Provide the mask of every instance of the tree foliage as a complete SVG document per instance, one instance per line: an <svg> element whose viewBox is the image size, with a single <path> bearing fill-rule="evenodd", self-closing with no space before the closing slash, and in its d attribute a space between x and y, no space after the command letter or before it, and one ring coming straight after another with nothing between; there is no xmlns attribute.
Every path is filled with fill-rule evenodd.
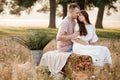
<svg viewBox="0 0 120 80"><path fill-rule="evenodd" d="M0 13L4 11L3 5L4 6L6 4L6 0L0 0Z"/></svg>
<svg viewBox="0 0 120 80"><path fill-rule="evenodd" d="M58 0L58 4L66 5L67 4L71 2L73 2L73 0Z"/></svg>
<svg viewBox="0 0 120 80"><path fill-rule="evenodd" d="M92 7L96 7L101 8L99 7L105 6L109 12L110 9L115 9L113 10L117 11L116 5L115 7L114 4L117 0L87 0L86 2L88 7L91 8Z"/></svg>
<svg viewBox="0 0 120 80"><path fill-rule="evenodd" d="M11 0L10 3L10 12L11 14L20 15L21 13L19 12L26 10L28 14L29 13L30 13L32 5L33 7L34 5L37 1L38 0Z"/></svg>
<svg viewBox="0 0 120 80"><path fill-rule="evenodd" d="M27 8L32 7L30 6L34 6L32 5L38 0L13 0L16 1L17 5Z"/></svg>
<svg viewBox="0 0 120 80"><path fill-rule="evenodd" d="M58 4L62 6L62 13L63 19L66 15L67 17L67 5L72 2L74 1L72 0L58 0Z"/></svg>
<svg viewBox="0 0 120 80"><path fill-rule="evenodd" d="M74 0L80 7L81 10L85 10L86 2L88 0Z"/></svg>

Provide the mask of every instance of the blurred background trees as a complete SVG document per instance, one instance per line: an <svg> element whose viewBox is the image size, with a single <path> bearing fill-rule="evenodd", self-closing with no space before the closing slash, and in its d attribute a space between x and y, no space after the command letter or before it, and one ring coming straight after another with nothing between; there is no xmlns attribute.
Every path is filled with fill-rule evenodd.
<svg viewBox="0 0 120 80"><path fill-rule="evenodd" d="M0 0L0 13L3 12L4 8L3 7L5 3L5 0Z"/></svg>
<svg viewBox="0 0 120 80"><path fill-rule="evenodd" d="M50 8L50 16L49 20L50 18L49 22L49 26L47 27L51 28L55 28L56 26L56 0L49 0Z"/></svg>
<svg viewBox="0 0 120 80"><path fill-rule="evenodd" d="M103 28L103 23L102 25L103 19L105 8L108 10L108 14L109 12L109 11L111 8L115 10L116 11L117 11L116 6L115 8L114 3L118 0L87 0L87 3L88 7L98 7L98 12L97 19L95 25L96 28Z"/></svg>
<svg viewBox="0 0 120 80"><path fill-rule="evenodd" d="M93 8L97 7L98 9L98 13L95 25L97 29L98 28L103 28L103 24L102 23L103 21L104 11L107 10L107 14L110 15L110 9L114 9L112 10L117 11L116 5L115 7L114 4L117 0L48 0L47 3L48 1L49 5L46 4L42 5L42 7L37 11L40 12L50 12L49 15L50 16L49 19L49 23L48 28L56 28L56 17L57 7L60 5L62 8L62 12L59 13L59 15L60 15L64 18L67 14L67 7L69 3L75 2L79 5L82 10L90 9ZM35 4L35 3L39 2L40 4L40 5L46 1L47 0L0 0L0 13L1 13L5 10L4 6L10 7L8 8L10 9L9 12L10 14L15 15L21 15L21 11L26 11L29 15L32 9Z"/></svg>
<svg viewBox="0 0 120 80"><path fill-rule="evenodd" d="M62 16L64 20L65 15L66 17L67 15L67 5L72 2L74 1L70 0L59 0L58 3L59 4L62 6L63 10L62 9L63 13Z"/></svg>

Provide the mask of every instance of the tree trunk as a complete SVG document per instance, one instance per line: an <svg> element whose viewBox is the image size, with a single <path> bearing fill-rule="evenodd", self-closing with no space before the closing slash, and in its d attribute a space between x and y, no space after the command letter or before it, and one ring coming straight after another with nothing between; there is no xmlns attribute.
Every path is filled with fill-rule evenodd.
<svg viewBox="0 0 120 80"><path fill-rule="evenodd" d="M65 16L67 16L67 4L64 4L62 5L63 9L63 18L64 20Z"/></svg>
<svg viewBox="0 0 120 80"><path fill-rule="evenodd" d="M104 10L105 6L100 6L102 7L99 7L97 18L95 26L97 28L103 28L103 24L102 23L104 14Z"/></svg>
<svg viewBox="0 0 120 80"><path fill-rule="evenodd" d="M85 0L75 0L75 2L79 5L81 10L84 10L85 8Z"/></svg>
<svg viewBox="0 0 120 80"><path fill-rule="evenodd" d="M49 0L50 6L50 19L48 28L56 28L56 0Z"/></svg>
<svg viewBox="0 0 120 80"><path fill-rule="evenodd" d="M0 2L0 13L3 12L4 9L3 8L4 3L1 1Z"/></svg>

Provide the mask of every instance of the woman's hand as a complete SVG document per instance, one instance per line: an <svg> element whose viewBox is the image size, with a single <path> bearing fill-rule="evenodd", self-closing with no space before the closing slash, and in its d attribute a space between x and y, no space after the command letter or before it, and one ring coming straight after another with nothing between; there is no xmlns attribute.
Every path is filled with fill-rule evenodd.
<svg viewBox="0 0 120 80"><path fill-rule="evenodd" d="M89 45L95 45L95 43L90 41L89 40Z"/></svg>
<svg viewBox="0 0 120 80"><path fill-rule="evenodd" d="M88 43L91 45L95 45L95 43Z"/></svg>

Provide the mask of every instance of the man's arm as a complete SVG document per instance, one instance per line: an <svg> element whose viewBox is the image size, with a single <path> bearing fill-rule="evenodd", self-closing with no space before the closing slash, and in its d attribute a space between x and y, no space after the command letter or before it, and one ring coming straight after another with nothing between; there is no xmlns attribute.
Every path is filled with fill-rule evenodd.
<svg viewBox="0 0 120 80"><path fill-rule="evenodd" d="M70 39L74 38L79 35L79 32L74 32L73 34L69 35L67 35L67 32L63 32L61 33L57 36L57 40L59 41L63 41L72 40Z"/></svg>

